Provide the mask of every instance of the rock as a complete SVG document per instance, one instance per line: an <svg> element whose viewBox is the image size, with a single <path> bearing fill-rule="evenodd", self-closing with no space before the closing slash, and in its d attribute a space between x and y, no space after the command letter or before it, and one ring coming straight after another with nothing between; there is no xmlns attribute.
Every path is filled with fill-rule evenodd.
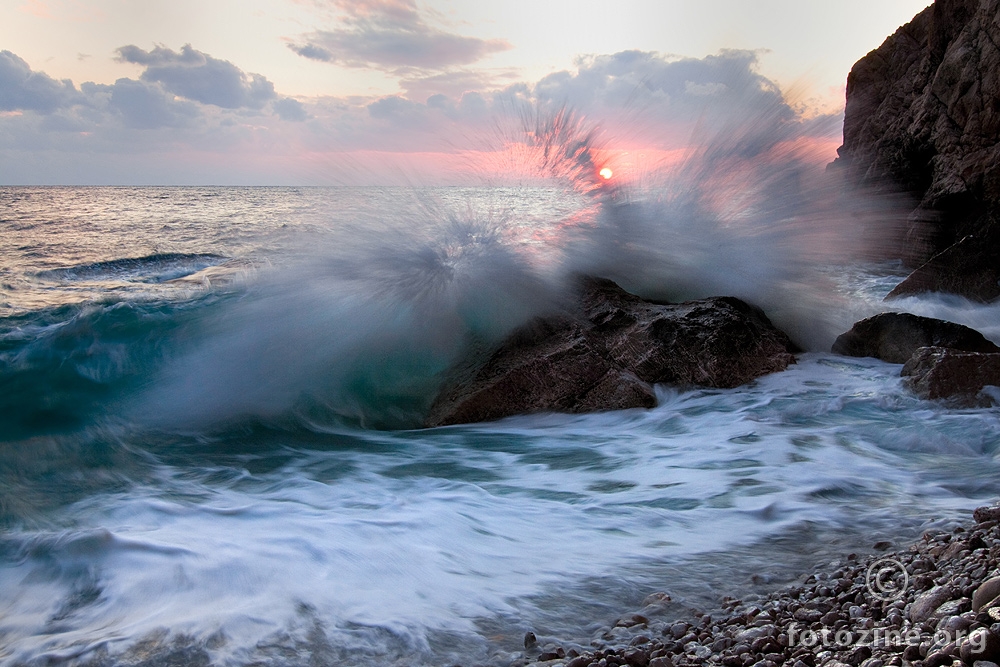
<svg viewBox="0 0 1000 667"><path fill-rule="evenodd" d="M493 420L512 415L544 411L579 413L639 407L653 407L656 401L652 383L730 388L744 384L764 374L782 370L794 361L794 344L758 309L732 297L718 297L676 304L655 304L628 293L609 280L586 278L581 280L579 312L540 318L512 333L483 364L466 364L451 371L425 422L429 426Z"/></svg>
<svg viewBox="0 0 1000 667"><path fill-rule="evenodd" d="M625 651L624 656L627 662L630 667L647 667L650 661L648 653L640 649L633 649L631 650Z"/></svg>
<svg viewBox="0 0 1000 667"><path fill-rule="evenodd" d="M1000 105L995 104L1000 94L1000 0L938 0L855 65L848 78L843 142L835 164L854 182L883 191L899 188L920 203L910 216L909 248L922 247L925 260L967 236L970 240L920 269L900 292L930 289L952 291L985 301L1000 296L995 264L986 260L1000 248Z"/></svg>
<svg viewBox="0 0 1000 667"><path fill-rule="evenodd" d="M984 523L990 521L996 521L1000 520L1000 506L984 506L978 508L974 511L973 518L976 523Z"/></svg>
<svg viewBox="0 0 1000 667"><path fill-rule="evenodd" d="M909 617L911 622L915 624L920 623L930 618L938 607L951 600L954 595L954 591L950 587L944 586L936 586L923 593L915 599L909 611Z"/></svg>
<svg viewBox="0 0 1000 667"><path fill-rule="evenodd" d="M977 352L1000 352L1000 348L988 340L980 333L968 327L947 321L904 313L887 312L864 319L854 324L851 330L839 336L832 347L833 353L859 357L873 357L892 363L905 363L919 348L933 346Z"/></svg>
<svg viewBox="0 0 1000 667"><path fill-rule="evenodd" d="M965 352L939 347L926 347L918 350L906 363L901 372L910 388L919 396L926 399L951 399L963 405L987 406L994 403L994 398L981 394L985 386L1000 386L1000 354Z"/></svg>
<svg viewBox="0 0 1000 667"><path fill-rule="evenodd" d="M978 612L985 606L1000 596L1000 577L994 577L982 583L973 594L972 603L972 611Z"/></svg>
<svg viewBox="0 0 1000 667"><path fill-rule="evenodd" d="M928 655L923 662L924 667L943 667L946 665L951 665L953 660L952 654L945 650L939 650Z"/></svg>
<svg viewBox="0 0 1000 667"><path fill-rule="evenodd" d="M971 632L960 648L960 655L963 662L968 665L978 660L984 660L994 662L1000 661L1000 638L988 628L980 628Z"/></svg>
<svg viewBox="0 0 1000 667"><path fill-rule="evenodd" d="M967 236L929 259L889 292L885 299L889 300L893 298L926 292L947 292L961 295L978 302L988 303L1000 297L1000 241L990 238L985 240L981 234Z"/></svg>

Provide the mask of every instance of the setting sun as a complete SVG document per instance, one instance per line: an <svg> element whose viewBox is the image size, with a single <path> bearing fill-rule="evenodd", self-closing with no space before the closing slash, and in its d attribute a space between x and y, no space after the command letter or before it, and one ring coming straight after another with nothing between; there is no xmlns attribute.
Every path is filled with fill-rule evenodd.
<svg viewBox="0 0 1000 667"><path fill-rule="evenodd" d="M614 172L608 167L604 167L599 171L599 175L604 179L607 180L611 178Z"/></svg>

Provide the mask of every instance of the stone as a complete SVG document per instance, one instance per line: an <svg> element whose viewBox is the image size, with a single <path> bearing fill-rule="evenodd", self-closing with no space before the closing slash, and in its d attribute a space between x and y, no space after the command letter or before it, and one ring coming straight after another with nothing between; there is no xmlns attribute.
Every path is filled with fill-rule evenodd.
<svg viewBox="0 0 1000 667"><path fill-rule="evenodd" d="M923 593L915 599L909 611L909 617L911 622L915 624L920 623L930 618L938 607L951 600L954 595L954 590L947 586L936 586Z"/></svg>
<svg viewBox="0 0 1000 667"><path fill-rule="evenodd" d="M919 348L933 346L976 352L1000 353L1000 347L988 340L978 331L957 323L905 313L887 312L856 322L851 329L838 337L831 348L834 353L858 357L873 357L892 363L906 363Z"/></svg>
<svg viewBox="0 0 1000 667"><path fill-rule="evenodd" d="M950 399L960 404L971 406L990 406L996 401L982 391L986 386L1000 386L1000 354L968 352L938 347L919 348L901 369L901 376L906 377L906 383L919 397L927 399Z"/></svg>
<svg viewBox="0 0 1000 667"><path fill-rule="evenodd" d="M983 506L974 510L973 518L976 523L983 523L991 521L1000 521L1000 506Z"/></svg>
<svg viewBox="0 0 1000 667"><path fill-rule="evenodd" d="M425 422L429 426L486 421L513 415L547 411L578 413L656 406L653 383L728 388L739 386L768 373L783 370L794 361L795 345L758 309L733 297L718 297L676 304L652 303L624 291L612 281L593 278L580 279L579 310L539 318L513 332L483 363L463 363L450 370Z"/></svg>
<svg viewBox="0 0 1000 667"><path fill-rule="evenodd" d="M963 662L968 665L978 660L984 660L994 662L1000 661L1000 638L990 628L980 628L970 633L960 648L960 656Z"/></svg>
<svg viewBox="0 0 1000 667"><path fill-rule="evenodd" d="M972 611L977 612L990 602L1000 597L1000 577L994 577L980 584L973 595L972 602Z"/></svg>

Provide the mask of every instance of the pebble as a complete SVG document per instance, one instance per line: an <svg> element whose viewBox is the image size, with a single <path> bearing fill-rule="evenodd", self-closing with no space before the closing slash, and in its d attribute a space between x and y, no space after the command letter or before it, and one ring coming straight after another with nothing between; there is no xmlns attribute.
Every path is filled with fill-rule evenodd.
<svg viewBox="0 0 1000 667"><path fill-rule="evenodd" d="M820 568L798 584L766 595L747 595L741 600L729 597L720 600L720 612L712 616L699 613L672 621L662 616L671 608L667 593L656 593L644 599L642 613L623 616L614 628L604 628L595 635L590 652L567 651L557 644L547 644L534 660L571 667L905 667L943 667L961 664L965 667L1000 667L1000 576L987 577L1000 573L1000 549L989 545L1000 544L1000 507L977 509L973 526L928 534L909 548L893 553L853 554L844 561ZM899 599L881 600L871 595L865 584L869 565L887 556L906 566L910 583ZM525 649L535 648L537 640L531 632L525 635ZM876 550L887 551L891 545L876 542ZM527 659L503 664L524 665Z"/></svg>
<svg viewBox="0 0 1000 667"><path fill-rule="evenodd" d="M989 603L1000 597L1000 577L993 577L979 585L973 595L972 602L972 610L977 612Z"/></svg>

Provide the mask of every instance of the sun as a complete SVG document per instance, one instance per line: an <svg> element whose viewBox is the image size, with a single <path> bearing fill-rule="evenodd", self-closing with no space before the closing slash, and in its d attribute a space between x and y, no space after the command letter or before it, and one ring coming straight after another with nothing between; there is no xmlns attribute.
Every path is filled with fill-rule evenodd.
<svg viewBox="0 0 1000 667"><path fill-rule="evenodd" d="M599 170L599 174L603 179L608 180L613 176L613 172L609 167L605 167Z"/></svg>

